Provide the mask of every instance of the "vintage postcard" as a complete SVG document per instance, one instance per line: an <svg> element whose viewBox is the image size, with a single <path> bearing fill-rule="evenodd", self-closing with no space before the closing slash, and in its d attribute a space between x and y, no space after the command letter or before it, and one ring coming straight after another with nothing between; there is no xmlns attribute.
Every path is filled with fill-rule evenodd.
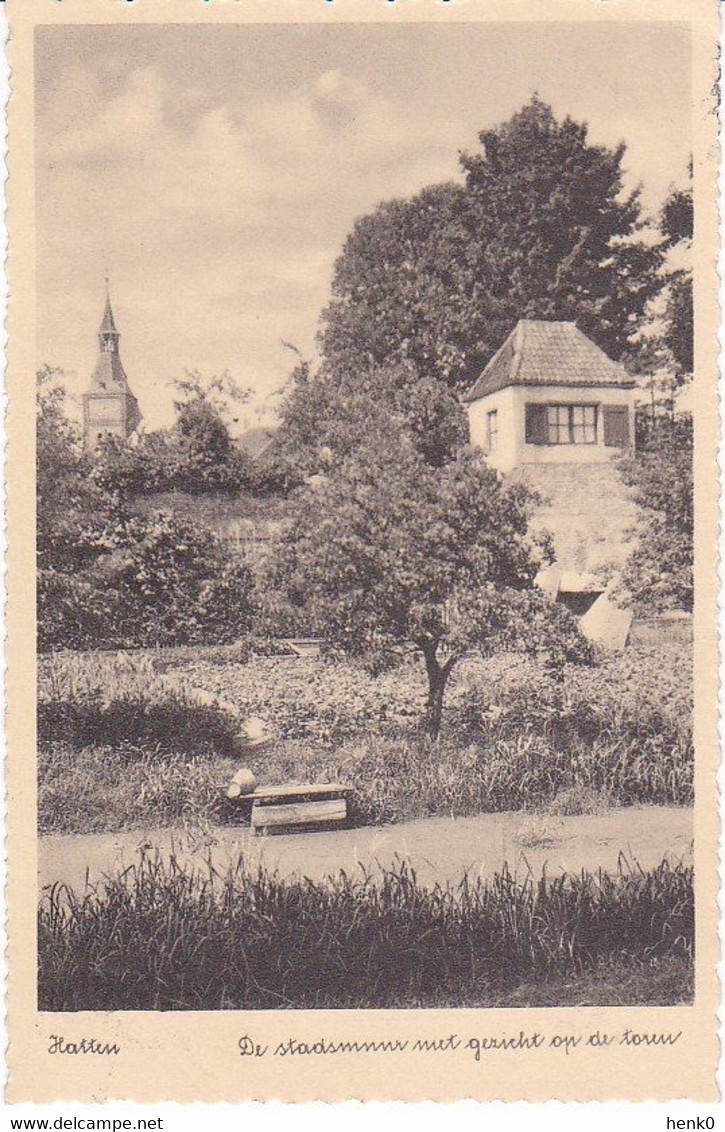
<svg viewBox="0 0 725 1132"><path fill-rule="evenodd" d="M25 1101L457 1100L714 1100L717 1095L717 304L718 4L713 0L448 0L10 0L8 482L8 1100Z"/></svg>

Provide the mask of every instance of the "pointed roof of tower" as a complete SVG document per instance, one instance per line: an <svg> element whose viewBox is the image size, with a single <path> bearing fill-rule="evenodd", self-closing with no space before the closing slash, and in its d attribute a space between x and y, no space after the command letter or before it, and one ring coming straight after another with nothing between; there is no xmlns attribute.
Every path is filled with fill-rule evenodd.
<svg viewBox="0 0 725 1132"><path fill-rule="evenodd" d="M107 270L105 275L106 295L106 300L104 312L99 331L100 336L111 334L117 335L118 333L115 323L110 298L110 278Z"/></svg>
<svg viewBox="0 0 725 1132"><path fill-rule="evenodd" d="M101 335L106 334L117 334L118 332L115 323L110 300L110 295L107 294L104 312L99 332Z"/></svg>
<svg viewBox="0 0 725 1132"><path fill-rule="evenodd" d="M118 350L118 341L119 335L115 322L108 292L108 279L106 279L107 291L105 307L99 331L99 352L90 383L90 392L105 394L122 394L135 400L131 391ZM104 348L103 338L113 335L114 341L111 349Z"/></svg>
<svg viewBox="0 0 725 1132"><path fill-rule="evenodd" d="M100 399L111 398L120 399L123 404L123 424L126 437L136 429L142 419L138 403L130 388L119 353L118 344L119 334L116 327L110 300L108 275L106 278L106 302L98 336L99 342L99 353L87 391L83 394L84 412L84 422L87 422L89 407ZM84 423L84 436L87 445L95 443L96 432L92 429L90 433L86 431L88 423Z"/></svg>
<svg viewBox="0 0 725 1132"><path fill-rule="evenodd" d="M91 379L91 390L100 393L122 393L130 395L130 390L124 369L118 353L100 351Z"/></svg>

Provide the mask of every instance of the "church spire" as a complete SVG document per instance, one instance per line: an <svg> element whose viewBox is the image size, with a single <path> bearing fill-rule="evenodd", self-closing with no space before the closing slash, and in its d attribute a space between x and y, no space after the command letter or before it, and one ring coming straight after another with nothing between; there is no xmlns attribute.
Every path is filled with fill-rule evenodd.
<svg viewBox="0 0 725 1132"><path fill-rule="evenodd" d="M108 274L106 274L106 300L104 312L99 331L99 344L102 351L109 352L118 353L119 341L120 336L116 327L111 304L110 295L110 287Z"/></svg>
<svg viewBox="0 0 725 1132"><path fill-rule="evenodd" d="M130 389L119 352L119 333L116 326L111 304L108 275L106 275L106 298L104 311L98 334L99 354L87 391L83 396L84 428L84 439L86 448L92 451L103 437L110 435L125 439L138 427L141 417L137 401Z"/></svg>

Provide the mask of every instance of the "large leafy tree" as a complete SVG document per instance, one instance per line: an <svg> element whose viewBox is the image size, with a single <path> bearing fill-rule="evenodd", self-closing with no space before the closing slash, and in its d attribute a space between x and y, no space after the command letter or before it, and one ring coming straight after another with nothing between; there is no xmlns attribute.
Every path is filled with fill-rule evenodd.
<svg viewBox="0 0 725 1132"><path fill-rule="evenodd" d="M384 436L395 449L403 436L408 439L427 463L435 467L442 466L467 438L467 427L460 403L453 392L431 377L421 377L412 362L376 366L350 375L333 373L328 365L311 375L308 368L297 370L282 409L282 424L278 438L280 457L297 461L301 475L319 472L343 460L356 448L373 439L379 444Z"/></svg>
<svg viewBox="0 0 725 1132"><path fill-rule="evenodd" d="M453 387L460 380L462 364L468 352L471 330L467 317L471 284L469 200L465 189L453 183L424 189L412 199L387 202L357 221L334 268L331 303L323 314L320 336L321 352L336 379L349 379L357 372L402 361L412 363L421 375L430 375Z"/></svg>
<svg viewBox="0 0 725 1132"><path fill-rule="evenodd" d="M620 589L630 603L640 612L660 612L670 610L692 611L694 598L693 562L694 544L693 461L693 437L691 416L684 415L672 418L661 416L645 422L646 427L639 451L622 462L621 471L639 507L639 516L635 530L635 542L622 573Z"/></svg>
<svg viewBox="0 0 725 1132"><path fill-rule="evenodd" d="M329 643L374 669L412 646L423 659L428 679L426 726L433 739L439 734L446 686L454 665L473 648L485 654L517 647L540 652L551 662L588 658L587 647L567 612L549 601L533 584L538 565L527 529L528 495L523 488L503 484L478 453L464 449L441 469L433 469L420 456L410 438L401 437L397 447L372 438L353 451L341 467L304 501L279 553L279 579L292 601L316 611L319 630Z"/></svg>
<svg viewBox="0 0 725 1132"><path fill-rule="evenodd" d="M668 287L666 296L664 341L674 360L677 375L680 382L694 370L693 289L691 255L691 243L694 231L694 207L692 185L685 189L673 189L663 206L661 222L671 260L675 261L668 273Z"/></svg>
<svg viewBox="0 0 725 1132"><path fill-rule="evenodd" d="M660 289L649 304L635 340L639 373L648 375L647 386L650 393L650 416L654 417L663 412L673 413L678 390L690 380L694 364L694 324L692 258L692 241L694 229L694 207L690 168L690 182L685 188L672 188L661 209L659 221L663 239L662 248L664 256L660 271Z"/></svg>
<svg viewBox="0 0 725 1132"><path fill-rule="evenodd" d="M337 263L333 280L333 298L323 317L320 340L323 357L337 379L372 367L409 360L420 374L459 389L468 386L521 316L574 320L613 357L622 358L628 351L629 339L647 303L661 285L658 270L664 251L658 242L641 238L643 220L638 191L624 192L622 174L623 144L613 150L589 143L586 126L567 117L558 122L550 108L536 97L505 124L480 134L481 152L461 156L466 183L428 188L410 200L389 202L356 223Z"/></svg>

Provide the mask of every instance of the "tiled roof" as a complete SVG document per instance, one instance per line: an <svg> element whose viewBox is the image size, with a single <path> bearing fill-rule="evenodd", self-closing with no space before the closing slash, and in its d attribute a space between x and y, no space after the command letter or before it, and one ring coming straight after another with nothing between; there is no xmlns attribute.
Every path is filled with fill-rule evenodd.
<svg viewBox="0 0 725 1132"><path fill-rule="evenodd" d="M470 402L511 385L621 386L633 387L635 382L622 365L613 361L572 322L533 320L520 320L517 325L487 365L474 385L464 396L463 401Z"/></svg>
<svg viewBox="0 0 725 1132"><path fill-rule="evenodd" d="M111 393L130 392L126 375L120 358L117 353L109 351L101 351L98 356L97 362L91 378L91 387L94 391Z"/></svg>
<svg viewBox="0 0 725 1132"><path fill-rule="evenodd" d="M258 458L265 451L269 448L275 438L275 430L263 427L257 427L249 429L237 438L235 442L236 446L253 460Z"/></svg>

